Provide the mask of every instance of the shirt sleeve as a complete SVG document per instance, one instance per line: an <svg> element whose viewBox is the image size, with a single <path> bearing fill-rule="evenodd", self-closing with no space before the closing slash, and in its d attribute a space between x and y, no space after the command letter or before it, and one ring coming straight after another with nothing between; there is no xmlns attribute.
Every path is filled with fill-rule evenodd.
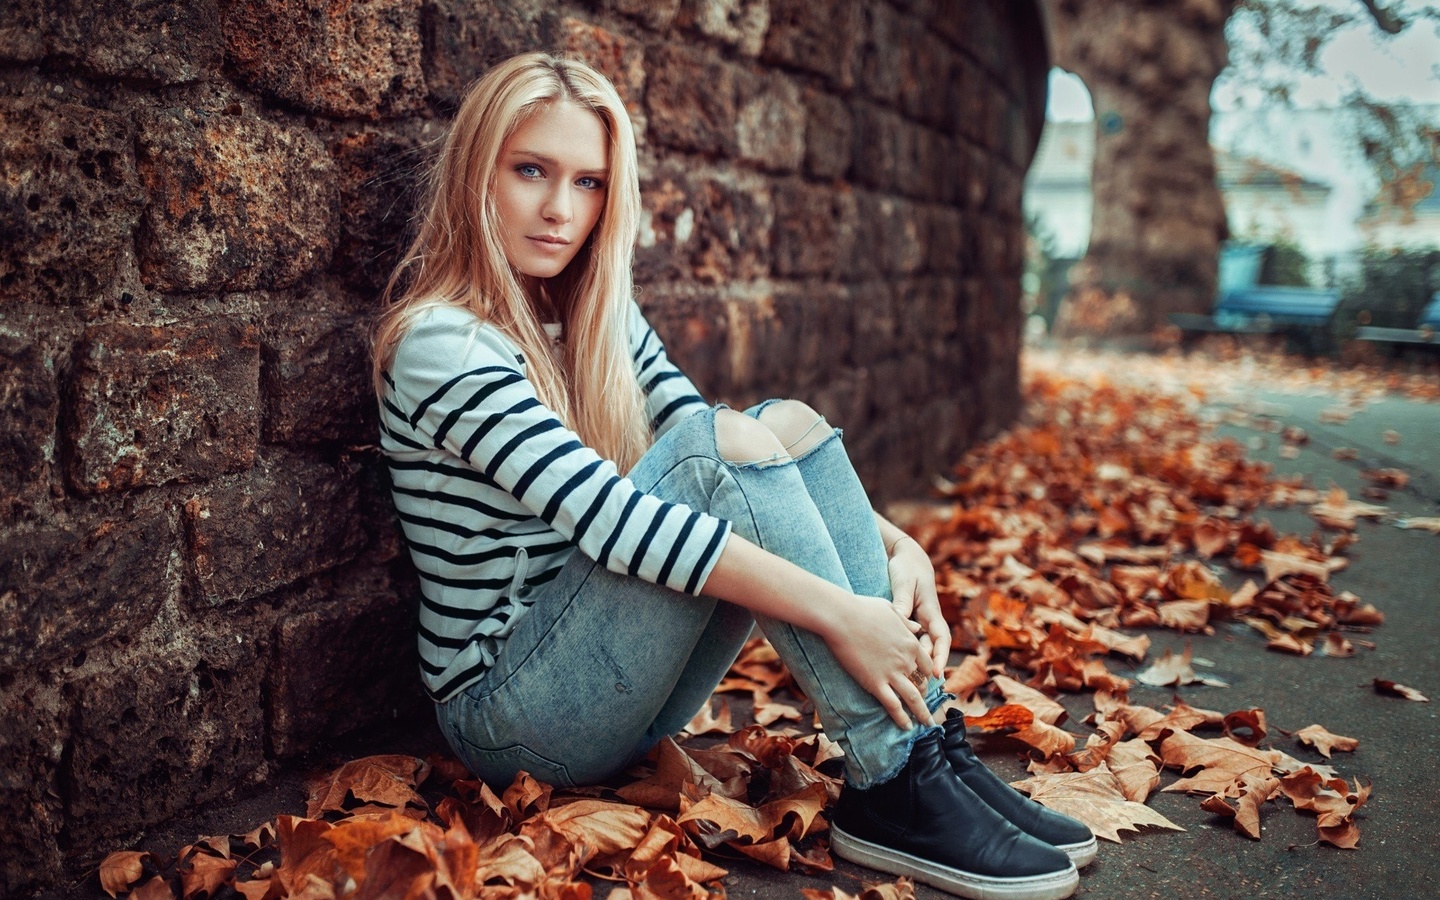
<svg viewBox="0 0 1440 900"><path fill-rule="evenodd" d="M693 594L703 586L730 533L730 522L647 494L619 474L615 465L584 444L536 395L532 384L522 373L513 348L498 333L456 310L421 317L398 347L391 372L396 391L410 400L409 424L430 443L462 460L486 482L500 488L606 569ZM470 322L457 324L457 314Z"/></svg>
<svg viewBox="0 0 1440 900"><path fill-rule="evenodd" d="M646 398L646 413L650 418L655 437L659 437L684 418L709 406L694 385L670 360L661 341L636 304L631 304L631 346L638 379Z"/></svg>

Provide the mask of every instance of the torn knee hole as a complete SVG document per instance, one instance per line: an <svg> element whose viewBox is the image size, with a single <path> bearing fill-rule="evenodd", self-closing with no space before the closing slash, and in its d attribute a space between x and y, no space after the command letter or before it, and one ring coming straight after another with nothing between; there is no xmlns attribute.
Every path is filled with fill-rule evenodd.
<svg viewBox="0 0 1440 900"><path fill-rule="evenodd" d="M789 461L790 457L773 433L764 425L749 416L729 410L719 410L715 417L715 435L717 451L723 460L738 465L757 465L776 464Z"/></svg>

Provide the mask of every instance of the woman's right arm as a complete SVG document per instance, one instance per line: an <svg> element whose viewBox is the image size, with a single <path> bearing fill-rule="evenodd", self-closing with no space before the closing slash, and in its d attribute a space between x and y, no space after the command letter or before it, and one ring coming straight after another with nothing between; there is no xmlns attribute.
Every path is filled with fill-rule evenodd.
<svg viewBox="0 0 1440 900"><path fill-rule="evenodd" d="M857 595L827 581L733 533L700 591L819 635L858 684L878 700L898 725L909 728L912 719L924 725L934 724L922 692L910 678L914 672L930 675L935 664L912 632L910 625L883 599Z"/></svg>

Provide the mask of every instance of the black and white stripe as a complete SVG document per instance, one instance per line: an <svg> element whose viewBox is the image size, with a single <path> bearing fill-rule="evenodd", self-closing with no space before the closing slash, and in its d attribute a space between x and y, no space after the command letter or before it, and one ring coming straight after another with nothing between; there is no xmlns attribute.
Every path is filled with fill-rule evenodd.
<svg viewBox="0 0 1440 900"><path fill-rule="evenodd" d="M527 590L552 579L576 549L610 569L692 594L700 589L723 548L730 524L710 515L646 495L579 439L536 397L515 344L459 307L439 306L421 315L398 347L381 404L381 446L389 458L393 499L422 585L419 642L423 683L434 698L445 700L484 674L527 607ZM689 380L671 364L660 341L636 307L632 306L631 347L637 375L657 437L683 418L708 406Z"/></svg>

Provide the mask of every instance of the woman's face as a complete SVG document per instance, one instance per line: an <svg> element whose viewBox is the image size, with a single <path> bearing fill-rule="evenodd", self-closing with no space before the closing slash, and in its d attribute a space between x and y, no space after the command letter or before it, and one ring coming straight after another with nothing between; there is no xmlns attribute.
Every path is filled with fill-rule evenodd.
<svg viewBox="0 0 1440 900"><path fill-rule="evenodd" d="M552 103L531 117L508 138L501 149L495 176L495 197L506 258L519 273L536 278L550 278L560 273L578 252L599 218L604 207L608 177L608 140L600 117L589 109L564 101Z"/></svg>

